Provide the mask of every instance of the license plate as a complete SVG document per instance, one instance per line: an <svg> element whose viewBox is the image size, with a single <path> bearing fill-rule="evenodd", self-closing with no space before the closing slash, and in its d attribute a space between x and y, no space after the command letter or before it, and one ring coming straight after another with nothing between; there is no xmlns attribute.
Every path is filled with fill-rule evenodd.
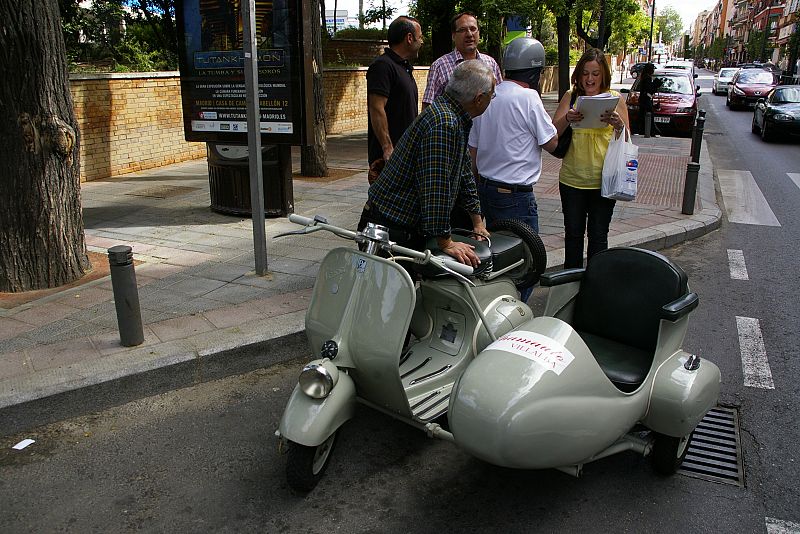
<svg viewBox="0 0 800 534"><path fill-rule="evenodd" d="M655 117L654 118L654 122L659 123L668 123L670 122L670 118L668 117L663 117L657 116Z"/></svg>

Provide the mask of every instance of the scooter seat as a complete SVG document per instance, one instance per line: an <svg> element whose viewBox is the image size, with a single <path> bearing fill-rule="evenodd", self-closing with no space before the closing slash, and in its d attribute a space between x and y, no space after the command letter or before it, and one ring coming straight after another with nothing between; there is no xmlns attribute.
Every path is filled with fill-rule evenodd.
<svg viewBox="0 0 800 534"><path fill-rule="evenodd" d="M520 238L495 232L491 234L490 239L491 245L492 269L495 273L503 270L526 258L525 244Z"/></svg>
<svg viewBox="0 0 800 534"><path fill-rule="evenodd" d="M454 233L451 235L452 241L468 243L473 246L476 254L480 261L480 265L472 271L474 276L479 276L484 273L492 271L492 253L486 241L481 241L465 236ZM417 265L416 268L419 273L427 278L433 278L447 276L447 273L427 265ZM452 258L444 252L438 248L436 239L432 238L428 240L427 247L433 255L446 258Z"/></svg>
<svg viewBox="0 0 800 534"><path fill-rule="evenodd" d="M454 241L467 243L475 247L475 251L481 263L474 271L473 275L478 277L502 270L518 262L525 259L525 246L523 240L517 237L496 233L491 234L489 242L477 240L454 232L451 237ZM443 256L446 254L437 248L435 240L430 240L428 246L433 254L439 256ZM443 276L447 274L440 271L434 272L430 269L422 268L422 274L428 276Z"/></svg>
<svg viewBox="0 0 800 534"><path fill-rule="evenodd" d="M612 383L620 390L624 392L633 392L643 383L649 372L653 360L651 352L582 331L577 331L590 350L600 367Z"/></svg>

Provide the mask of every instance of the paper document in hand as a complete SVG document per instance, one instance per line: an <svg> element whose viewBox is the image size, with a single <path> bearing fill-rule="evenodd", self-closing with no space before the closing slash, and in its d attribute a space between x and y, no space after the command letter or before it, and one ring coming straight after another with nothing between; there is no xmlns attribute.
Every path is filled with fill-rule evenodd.
<svg viewBox="0 0 800 534"><path fill-rule="evenodd" d="M619 101L619 96L613 95L609 93L605 93L595 96L579 96L576 101L575 105L575 109L583 114L584 118L580 121L572 122L572 128L576 128L580 129L608 127L608 125L600 120L600 116L607 111L613 111Z"/></svg>

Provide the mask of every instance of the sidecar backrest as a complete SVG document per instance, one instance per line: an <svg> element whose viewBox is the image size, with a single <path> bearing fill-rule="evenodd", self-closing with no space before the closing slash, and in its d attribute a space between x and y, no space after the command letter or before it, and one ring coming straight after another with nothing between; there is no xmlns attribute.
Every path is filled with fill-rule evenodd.
<svg viewBox="0 0 800 534"><path fill-rule="evenodd" d="M623 390L633 390L642 382L649 371L656 347L663 307L688 293L687 277L684 271L661 254L643 249L622 247L608 249L594 255L587 265L576 300L572 325L583 337L608 376Z"/></svg>

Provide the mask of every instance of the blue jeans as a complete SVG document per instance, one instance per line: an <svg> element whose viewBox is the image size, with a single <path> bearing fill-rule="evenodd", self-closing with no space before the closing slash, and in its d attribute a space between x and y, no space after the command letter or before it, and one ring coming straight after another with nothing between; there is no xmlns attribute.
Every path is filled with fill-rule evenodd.
<svg viewBox="0 0 800 534"><path fill-rule="evenodd" d="M600 189L577 189L559 182L559 190L561 199L565 230L565 249L564 268L578 268L583 267L584 234L588 236L587 261L596 253L608 248L608 232L615 204L615 200L608 199L601 196Z"/></svg>
<svg viewBox="0 0 800 534"><path fill-rule="evenodd" d="M538 218L538 207L533 192L499 192L497 187L488 185L484 183L477 183L481 205L481 209L486 219L487 227L496 220L507 219L519 219L525 221L538 235L539 231Z"/></svg>
<svg viewBox="0 0 800 534"><path fill-rule="evenodd" d="M487 227L496 220L509 219L516 219L524 221L538 234L539 230L538 221L538 207L533 192L500 192L496 186L489 185L480 181L477 185L481 206L481 210L486 220ZM533 290L533 286L527 287L517 287L522 301L526 303Z"/></svg>

